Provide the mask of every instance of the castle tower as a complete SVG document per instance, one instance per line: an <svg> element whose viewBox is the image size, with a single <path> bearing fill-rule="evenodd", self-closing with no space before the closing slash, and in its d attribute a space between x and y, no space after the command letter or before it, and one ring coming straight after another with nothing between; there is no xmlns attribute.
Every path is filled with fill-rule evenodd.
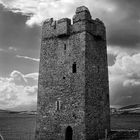
<svg viewBox="0 0 140 140"><path fill-rule="evenodd" d="M53 19L50 19L44 22L42 32L41 52L40 57L39 82L38 93L38 107L37 124L36 139L39 140L97 140L105 137L105 133L110 130L110 125L109 96L108 73L107 62L106 39L105 27L103 23L98 19L94 20L92 19L89 10L83 6L76 9L76 13L73 18L73 24L71 24L71 20L67 18L61 19L57 21L53 21Z"/></svg>

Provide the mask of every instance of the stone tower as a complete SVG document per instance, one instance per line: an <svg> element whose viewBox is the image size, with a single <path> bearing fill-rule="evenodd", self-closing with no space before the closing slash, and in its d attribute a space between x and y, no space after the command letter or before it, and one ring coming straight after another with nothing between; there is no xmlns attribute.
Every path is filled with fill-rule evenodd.
<svg viewBox="0 0 140 140"><path fill-rule="evenodd" d="M76 9L76 13L73 18L73 24L71 24L71 19L65 18L55 21L52 19L46 20L43 25L42 34L41 50L39 75L38 104L37 126L36 133L36 139L39 140L97 140L105 137L106 132L110 131L110 123L109 96L108 73L107 61L106 40L106 36L105 27L103 23L98 19L92 20L89 10L86 7L82 6Z"/></svg>

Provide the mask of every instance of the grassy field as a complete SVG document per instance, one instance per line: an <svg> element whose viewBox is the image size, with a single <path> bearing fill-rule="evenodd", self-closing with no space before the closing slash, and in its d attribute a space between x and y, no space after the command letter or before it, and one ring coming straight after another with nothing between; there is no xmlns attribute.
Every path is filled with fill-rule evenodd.
<svg viewBox="0 0 140 140"><path fill-rule="evenodd" d="M8 140L34 140L34 135L36 123L36 119L35 115L23 114L10 114L2 113L4 114L0 114L0 132L5 139Z"/></svg>
<svg viewBox="0 0 140 140"><path fill-rule="evenodd" d="M34 140L34 135L36 123L36 117L35 115L23 114L12 114L2 113L4 114L0 114L0 133L3 135L6 140ZM112 115L111 118L111 128L114 129L136 129L140 130L140 115Z"/></svg>
<svg viewBox="0 0 140 140"><path fill-rule="evenodd" d="M123 115L112 115L111 118L111 128L114 129L126 129L130 130L133 129L140 130L140 114L123 114L125 115L121 114Z"/></svg>

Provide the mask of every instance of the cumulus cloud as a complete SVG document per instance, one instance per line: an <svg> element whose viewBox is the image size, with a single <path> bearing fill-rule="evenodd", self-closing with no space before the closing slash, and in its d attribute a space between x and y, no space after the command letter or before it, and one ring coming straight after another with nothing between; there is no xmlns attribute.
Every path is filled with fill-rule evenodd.
<svg viewBox="0 0 140 140"><path fill-rule="evenodd" d="M27 80L25 79L23 74L21 72L17 71L13 71L10 75L10 80L9 78L10 82L13 82L17 85L26 85L27 84Z"/></svg>
<svg viewBox="0 0 140 140"><path fill-rule="evenodd" d="M128 104L139 103L140 99L139 95L140 85L140 53L131 53L124 52L120 53L115 53L116 57L115 63L111 66L109 66L109 74L110 92L111 104L118 105L124 105Z"/></svg>
<svg viewBox="0 0 140 140"><path fill-rule="evenodd" d="M102 12L106 11L107 12L111 12L115 10L115 5L112 4L107 2L108 1L85 0L75 0L77 1L71 0L10 0L12 1L4 0L0 0L0 3L4 5L7 8L15 13L17 13L19 12L25 15L29 16L29 17L26 23L29 25L38 24L40 23L47 18L53 17L59 19L57 18L66 17L71 17L74 12L75 8L78 6L84 5L88 6L91 10L91 12L93 8L95 13L98 10Z"/></svg>
<svg viewBox="0 0 140 140"><path fill-rule="evenodd" d="M110 45L118 45L129 48L134 47L139 47L140 39L140 30L139 26L140 26L139 22L140 16L140 8L139 10L140 1L138 0L133 1L129 0L112 0L115 6L116 4L117 9L113 14L109 16L108 25L109 25L107 29L108 35L108 40Z"/></svg>
<svg viewBox="0 0 140 140"><path fill-rule="evenodd" d="M22 58L34 61L39 62L39 59L26 56L16 55L17 58Z"/></svg>
<svg viewBox="0 0 140 140"><path fill-rule="evenodd" d="M131 55L129 55L126 53L127 54L123 54L117 55L115 63L113 66L109 67L111 73L116 75L120 74L127 77L131 77L133 78L134 76L138 78L140 77L140 53L135 54Z"/></svg>
<svg viewBox="0 0 140 140"><path fill-rule="evenodd" d="M13 51L17 51L17 48L15 47L10 46L8 49Z"/></svg>
<svg viewBox="0 0 140 140"><path fill-rule="evenodd" d="M0 0L0 4L1 4L10 11L14 13L20 13L28 17L26 23L27 25L31 26L35 24L39 24L47 18L51 18L52 17L56 19L67 17L72 18L73 15L75 11L76 7L83 5L87 6L91 12L91 15L95 18L97 17L101 19L105 22L107 28L107 32L108 44L112 45L112 46L116 45L131 48L131 46L135 47L139 47L140 41L140 27L139 29L140 21L140 8L139 10L140 1L138 0L133 1L131 0L99 0L100 1L94 0L75 0L77 1L71 0Z"/></svg>
<svg viewBox="0 0 140 140"><path fill-rule="evenodd" d="M8 76L10 77L0 77L0 108L6 109L11 108L16 108L20 106L31 106L37 101L37 77L36 75L39 75L36 73L32 74L32 73L25 75L18 71L14 71ZM35 81L36 81L36 82L30 82L30 80ZM26 78L29 77L30 77L30 79ZM30 84L32 83L32 85ZM28 108L27 109L28 111Z"/></svg>
<svg viewBox="0 0 140 140"><path fill-rule="evenodd" d="M30 73L28 74L27 74L23 77L27 78L31 78L35 80L39 79L38 78L38 73Z"/></svg>
<svg viewBox="0 0 140 140"><path fill-rule="evenodd" d="M140 86L140 79L136 80L138 79L128 79L130 80L126 80L123 82L123 86L129 87L130 86Z"/></svg>
<svg viewBox="0 0 140 140"><path fill-rule="evenodd" d="M17 50L17 48L15 47L9 46L11 47L7 47L9 48L7 49L0 48L0 51L5 52L16 52Z"/></svg>
<svg viewBox="0 0 140 140"><path fill-rule="evenodd" d="M0 48L0 51L4 51L4 49Z"/></svg>
<svg viewBox="0 0 140 140"><path fill-rule="evenodd" d="M27 79L28 82L28 85L33 85L31 84L37 85L38 79L38 73L30 73L23 76Z"/></svg>

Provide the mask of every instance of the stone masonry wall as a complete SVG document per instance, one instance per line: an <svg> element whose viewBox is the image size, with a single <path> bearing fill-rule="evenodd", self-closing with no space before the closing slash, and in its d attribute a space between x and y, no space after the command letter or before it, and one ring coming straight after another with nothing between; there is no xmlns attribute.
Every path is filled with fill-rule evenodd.
<svg viewBox="0 0 140 140"><path fill-rule="evenodd" d="M65 138L67 134L65 133L69 125L72 130L72 140L88 140L103 138L106 128L109 132L109 102L108 79L107 61L106 46L105 27L101 21L97 19L92 21L89 10L84 6L76 8L76 13L73 18L73 24L71 24L71 20L67 18L61 19L57 21L50 19L45 21L42 28L42 37L40 59L39 73L38 92L38 106L36 137L37 140L66 140ZM75 71L73 66L75 65Z"/></svg>
<svg viewBox="0 0 140 140"><path fill-rule="evenodd" d="M85 54L85 95L86 93L85 100L85 123L86 127L87 139L91 140L94 138L96 139L101 138L105 138L105 133L110 130L110 124L109 99L109 95L108 76L107 61L106 46L106 41L101 39L101 38L98 39L91 35L92 34L87 33L86 38L87 38L86 42L87 42L86 46L87 46Z"/></svg>

